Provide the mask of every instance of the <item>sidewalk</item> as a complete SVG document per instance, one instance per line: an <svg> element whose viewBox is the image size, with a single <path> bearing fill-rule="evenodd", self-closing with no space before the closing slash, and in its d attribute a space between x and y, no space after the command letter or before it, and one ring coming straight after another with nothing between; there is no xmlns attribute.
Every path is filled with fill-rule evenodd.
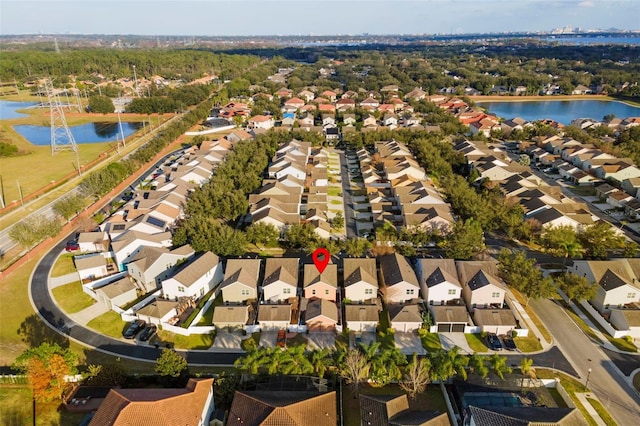
<svg viewBox="0 0 640 426"><path fill-rule="evenodd" d="M79 277L77 273L72 273L58 277L49 277L49 287L50 289L74 282L79 281Z"/></svg>
<svg viewBox="0 0 640 426"><path fill-rule="evenodd" d="M580 393L576 392L575 395L582 405L598 426L606 426L606 424L597 412L593 406L587 399L588 398L598 400L598 399L594 394L590 393Z"/></svg>
<svg viewBox="0 0 640 426"><path fill-rule="evenodd" d="M72 314L67 313L67 315L77 323L84 326L89 322L95 318L111 310L102 303L97 302L92 305L76 313Z"/></svg>
<svg viewBox="0 0 640 426"><path fill-rule="evenodd" d="M525 321L530 331L532 331L537 337L542 347L542 350L537 352L543 352L553 347L553 342L547 342L542 334L538 328L524 308L517 300L510 290L508 290L507 293L514 309L516 309L523 321Z"/></svg>

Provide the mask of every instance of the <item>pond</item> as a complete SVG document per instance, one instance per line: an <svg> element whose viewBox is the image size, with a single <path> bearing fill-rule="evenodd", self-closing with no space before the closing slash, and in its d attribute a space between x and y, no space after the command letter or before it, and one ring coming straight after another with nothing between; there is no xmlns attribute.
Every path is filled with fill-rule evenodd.
<svg viewBox="0 0 640 426"><path fill-rule="evenodd" d="M95 122L76 126L69 127L74 138L77 144L110 142L122 139L118 122ZM23 125L18 125L13 128L31 143L39 146L50 145L51 141L51 129L47 126ZM143 123L135 122L122 122L122 130L125 138L131 135L143 126Z"/></svg>
<svg viewBox="0 0 640 426"><path fill-rule="evenodd" d="M623 118L640 116L640 108L616 101L598 100L551 100L549 101L524 101L502 102L477 102L478 105L488 108L489 112L503 118L510 119L516 117L520 117L530 121L545 119L552 119L566 125L570 124L572 120L579 118L589 118L601 121L606 114L613 114L619 118Z"/></svg>
<svg viewBox="0 0 640 426"><path fill-rule="evenodd" d="M4 101L0 101L0 119L12 119L25 117L27 115L22 113L18 113L17 110L24 109L31 107L38 104L35 102L20 102Z"/></svg>

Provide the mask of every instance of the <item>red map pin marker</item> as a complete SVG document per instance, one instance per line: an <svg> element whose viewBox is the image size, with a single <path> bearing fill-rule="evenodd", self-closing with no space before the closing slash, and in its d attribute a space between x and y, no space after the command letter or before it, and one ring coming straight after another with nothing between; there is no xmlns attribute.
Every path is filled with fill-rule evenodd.
<svg viewBox="0 0 640 426"><path fill-rule="evenodd" d="M330 254L326 248L317 248L312 255L312 259L314 263L320 274L322 274L330 260Z"/></svg>

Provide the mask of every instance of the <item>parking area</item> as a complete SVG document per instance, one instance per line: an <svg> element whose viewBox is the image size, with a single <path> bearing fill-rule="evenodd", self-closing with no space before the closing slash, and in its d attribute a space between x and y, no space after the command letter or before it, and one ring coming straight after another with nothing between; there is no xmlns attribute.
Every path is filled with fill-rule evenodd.
<svg viewBox="0 0 640 426"><path fill-rule="evenodd" d="M276 342L278 333L278 330L274 329L270 330L262 330L260 338L259 346L268 348L272 348L276 346Z"/></svg>
<svg viewBox="0 0 640 426"><path fill-rule="evenodd" d="M307 336L307 350L316 350L325 348L330 349L335 349L335 339L336 335L335 332L310 332Z"/></svg>
<svg viewBox="0 0 640 426"><path fill-rule="evenodd" d="M469 345L463 333L439 333L439 337L443 348L446 352L450 350L457 345L461 350L462 353L472 354L474 352Z"/></svg>
<svg viewBox="0 0 640 426"><path fill-rule="evenodd" d="M394 336L396 347L399 348L402 353L406 355L411 355L416 352L418 355L422 355L426 354L426 351L422 345L421 341L419 337L416 333L408 332L396 332Z"/></svg>
<svg viewBox="0 0 640 426"><path fill-rule="evenodd" d="M211 347L212 350L221 351L227 350L231 350L235 351L242 350L241 345L242 339L251 336L243 336L241 331L232 331L218 330L213 344Z"/></svg>

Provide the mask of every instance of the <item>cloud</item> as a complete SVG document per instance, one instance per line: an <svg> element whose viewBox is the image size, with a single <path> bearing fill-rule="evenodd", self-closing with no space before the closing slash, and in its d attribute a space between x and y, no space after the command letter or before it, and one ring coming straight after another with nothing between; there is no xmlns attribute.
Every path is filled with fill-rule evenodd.
<svg viewBox="0 0 640 426"><path fill-rule="evenodd" d="M585 0L586 1L582 1L579 3L578 4L579 7L592 7L594 6L594 2L593 1Z"/></svg>

